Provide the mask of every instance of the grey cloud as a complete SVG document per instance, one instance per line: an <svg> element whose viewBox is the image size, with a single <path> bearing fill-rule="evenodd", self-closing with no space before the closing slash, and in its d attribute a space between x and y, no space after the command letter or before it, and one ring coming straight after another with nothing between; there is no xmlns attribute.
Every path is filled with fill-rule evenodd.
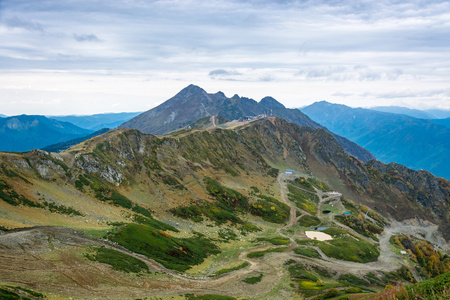
<svg viewBox="0 0 450 300"><path fill-rule="evenodd" d="M21 28L30 31L44 32L44 28L43 27L40 23L31 21L25 20L16 16L6 20L5 23L8 28Z"/></svg>
<svg viewBox="0 0 450 300"><path fill-rule="evenodd" d="M226 79L230 80L234 78L231 77L234 76L240 75L242 74L236 71L229 71L222 69L215 69L217 70L210 71L208 75L213 79Z"/></svg>
<svg viewBox="0 0 450 300"><path fill-rule="evenodd" d="M101 42L101 41L96 35L92 34L73 34L74 39L78 42Z"/></svg>

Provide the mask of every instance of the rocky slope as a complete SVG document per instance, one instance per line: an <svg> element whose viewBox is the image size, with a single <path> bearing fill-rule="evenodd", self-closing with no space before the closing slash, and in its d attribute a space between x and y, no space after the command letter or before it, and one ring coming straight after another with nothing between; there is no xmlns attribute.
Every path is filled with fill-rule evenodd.
<svg viewBox="0 0 450 300"><path fill-rule="evenodd" d="M214 94L210 94L198 86L190 85L173 97L160 105L148 111L143 113L120 125L119 128L130 128L137 129L145 133L156 134L163 134L180 129L204 117L216 115L232 120L238 119L249 116L256 116L266 114L279 117L301 126L307 126L314 129L323 127L296 109L287 109L280 103L271 97L266 97L259 102L248 98L235 95L229 99L221 92ZM346 151L364 161L367 161L374 158L371 153L343 137L333 134Z"/></svg>
<svg viewBox="0 0 450 300"><path fill-rule="evenodd" d="M129 197L130 201L162 214L171 208L201 199L209 199L202 180L206 175L222 182L239 182L244 194L252 181L264 183L273 181L269 175L273 169L293 169L320 179L352 200L369 205L382 214L401 220L419 217L441 225L442 231L449 239L449 217L447 208L450 200L450 181L435 177L426 171L415 171L396 164L387 165L374 160L365 163L346 153L331 134L320 128L315 130L308 127L301 127L278 118L266 118L233 129L193 130L171 137L157 137L134 130L115 130L89 140L58 155L37 151L21 154L0 154L2 169L1 174L4 192L10 195L14 191L32 201L40 202L41 188L45 188L47 197L66 206L70 205L84 214L86 209L82 203L89 203L89 208L99 203L91 193L82 193L76 181L83 180L83 174L90 174L104 182L107 187ZM29 221L34 224L46 224L42 221L34 220L8 213L2 217L5 223ZM97 220L104 218L99 212L88 212ZM82 222L81 217L74 217L78 222ZM100 202L103 207L109 202Z"/></svg>

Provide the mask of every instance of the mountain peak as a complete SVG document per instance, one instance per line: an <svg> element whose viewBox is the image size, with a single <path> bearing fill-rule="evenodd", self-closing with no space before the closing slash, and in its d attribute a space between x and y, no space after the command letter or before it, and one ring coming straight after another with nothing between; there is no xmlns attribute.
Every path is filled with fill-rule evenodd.
<svg viewBox="0 0 450 300"><path fill-rule="evenodd" d="M266 97L265 97L258 103L261 105L267 108L285 108L285 106L272 97L268 96Z"/></svg>
<svg viewBox="0 0 450 300"><path fill-rule="evenodd" d="M201 87L191 84L190 85L181 90L177 95L178 96L182 96L184 97L197 94L206 94L206 91L201 88Z"/></svg>

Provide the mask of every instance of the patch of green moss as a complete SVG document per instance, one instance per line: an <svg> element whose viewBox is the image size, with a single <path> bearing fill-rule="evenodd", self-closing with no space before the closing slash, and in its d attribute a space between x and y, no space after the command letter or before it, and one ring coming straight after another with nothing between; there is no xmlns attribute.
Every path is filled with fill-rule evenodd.
<svg viewBox="0 0 450 300"><path fill-rule="evenodd" d="M248 277L242 280L244 282L248 284L255 284L261 282L263 275L263 274L258 275L260 276Z"/></svg>
<svg viewBox="0 0 450 300"><path fill-rule="evenodd" d="M260 241L266 241L274 245L286 245L290 243L290 242L289 238L282 237L280 236L276 236L278 237L268 238L260 237L255 240Z"/></svg>
<svg viewBox="0 0 450 300"><path fill-rule="evenodd" d="M309 215L305 215L299 219L298 223L300 226L309 227L313 226L317 226L321 223L320 219L314 216Z"/></svg>
<svg viewBox="0 0 450 300"><path fill-rule="evenodd" d="M336 228L329 228L323 231L333 236L333 240L319 242L318 247L329 257L349 261L364 263L378 260L377 259L380 254L377 247L354 236L352 236L344 230Z"/></svg>
<svg viewBox="0 0 450 300"><path fill-rule="evenodd" d="M294 252L297 254L309 257L316 258L321 258L320 254L315 249L300 247L296 247L295 249L294 247Z"/></svg>
<svg viewBox="0 0 450 300"><path fill-rule="evenodd" d="M274 223L278 223L278 224L287 222L289 218L290 209L288 205L282 203L275 198L261 195L257 195L260 200L258 200L250 206L250 213L254 215L262 217L266 221Z"/></svg>
<svg viewBox="0 0 450 300"><path fill-rule="evenodd" d="M128 273L133 273L148 272L148 266L144 262L129 255L123 253L116 250L102 247L93 248L94 253L90 253L85 255L89 260L111 265L114 270L120 271Z"/></svg>
<svg viewBox="0 0 450 300"><path fill-rule="evenodd" d="M179 271L185 271L194 265L200 264L208 255L221 253L219 248L210 241L199 234L190 238L178 238L172 237L166 233L148 225L131 223L124 225L108 236L111 241L115 242L131 251L145 255L164 265L165 267Z"/></svg>
<svg viewBox="0 0 450 300"><path fill-rule="evenodd" d="M283 252L289 248L287 247L279 247L277 248L273 248L261 251L256 251L248 253L247 256L249 258L260 258L264 256L267 253Z"/></svg>
<svg viewBox="0 0 450 300"><path fill-rule="evenodd" d="M250 264L247 262L243 262L243 263L235 267L229 268L220 269L220 270L216 272L216 276L217 276L234 271L242 269L248 266Z"/></svg>
<svg viewBox="0 0 450 300"><path fill-rule="evenodd" d="M315 215L317 212L317 204L313 201L310 199L314 199L313 195L308 195L308 193L302 191L290 184L288 184L288 191L289 189L288 199L296 204L296 206L305 211L311 214Z"/></svg>
<svg viewBox="0 0 450 300"><path fill-rule="evenodd" d="M348 226L353 229L357 232L363 235L371 238L377 241L379 240L374 234L379 234L383 232L383 228L376 225L361 215L356 216L352 215L348 216L341 216L337 215L339 216L335 216L335 219L341 223Z"/></svg>

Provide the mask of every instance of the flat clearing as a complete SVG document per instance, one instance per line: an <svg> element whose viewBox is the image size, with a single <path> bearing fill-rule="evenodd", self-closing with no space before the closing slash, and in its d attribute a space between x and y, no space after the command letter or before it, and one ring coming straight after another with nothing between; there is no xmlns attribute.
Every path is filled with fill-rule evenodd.
<svg viewBox="0 0 450 300"><path fill-rule="evenodd" d="M306 236L311 239L316 239L320 241L325 241L334 239L329 235L325 233L317 231L305 231Z"/></svg>

